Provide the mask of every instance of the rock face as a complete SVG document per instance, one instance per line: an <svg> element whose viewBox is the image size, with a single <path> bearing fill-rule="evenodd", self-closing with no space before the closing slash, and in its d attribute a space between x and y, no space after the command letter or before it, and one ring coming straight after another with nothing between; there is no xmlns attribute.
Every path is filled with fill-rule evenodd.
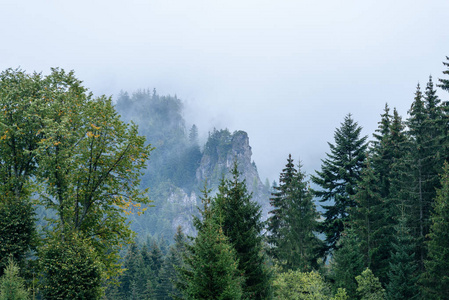
<svg viewBox="0 0 449 300"><path fill-rule="evenodd" d="M243 131L237 131L231 134L228 130L214 130L210 135L204 148L200 162L196 170L195 186L187 190L177 186L172 182L165 182L159 185L153 192L154 208L150 209L143 218L133 220L133 229L140 234L149 233L153 235L162 235L169 238L175 233L178 226L182 227L184 233L191 236L196 234L193 224L193 215L198 215L197 207L201 207L200 191L204 186L204 181L208 181L208 188L212 189L211 195L216 194L221 178L231 178L229 171L233 166L235 160L237 161L241 179L246 181L247 189L253 195L253 200L260 204L262 208L262 218L266 220L269 209L269 192L267 187L263 185L259 177L255 163L251 159L252 153L247 133Z"/></svg>
<svg viewBox="0 0 449 300"><path fill-rule="evenodd" d="M237 131L232 134L227 130L221 130L219 131L214 131L210 136L206 144L201 162L196 172L196 179L200 187L206 179L213 190L217 188L222 177L230 178L229 170L233 167L234 161L237 161L239 171L241 174L241 179L245 180L249 192L253 193L253 199L262 206L264 219L268 213L269 203L269 191L260 180L256 165L252 160L252 152L249 143L249 138L247 133L243 131Z"/></svg>

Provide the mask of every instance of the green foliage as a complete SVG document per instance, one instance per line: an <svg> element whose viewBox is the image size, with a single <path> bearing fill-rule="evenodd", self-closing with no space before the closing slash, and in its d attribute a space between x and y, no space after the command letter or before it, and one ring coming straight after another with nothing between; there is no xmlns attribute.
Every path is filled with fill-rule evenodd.
<svg viewBox="0 0 449 300"><path fill-rule="evenodd" d="M383 210L383 202L381 197L380 184L379 179L368 161L366 166L362 171L361 179L358 184L357 192L354 196L356 203L356 207L352 208L351 213L351 226L358 237L360 241L360 250L364 260L364 265L367 267L377 267L376 264L382 260L382 257L378 257L377 248L382 237L381 233L383 224L382 220L384 211Z"/></svg>
<svg viewBox="0 0 449 300"><path fill-rule="evenodd" d="M185 267L183 260L183 256L187 255L186 245L187 241L180 227L178 227L174 238L175 242L170 248L168 253L164 260L162 267L159 274L159 283L155 293L158 300L159 299L170 299L182 296L176 287L175 283L180 280L178 273L178 269Z"/></svg>
<svg viewBox="0 0 449 300"><path fill-rule="evenodd" d="M441 84L439 85L438 86L445 90L449 92L449 79L439 79L439 80ZM444 73L442 74L449 75L449 62L445 62L442 63L448 68L448 69L442 72ZM449 61L449 57L447 55L446 58Z"/></svg>
<svg viewBox="0 0 449 300"><path fill-rule="evenodd" d="M242 296L242 278L239 273L237 255L230 242L224 233L220 225L220 219L210 207L210 199L206 188L202 200L205 208L201 211L202 219L196 218L195 223L198 233L192 245L188 245L187 249L189 253L185 258L186 267L181 269L181 279L178 286L182 294L188 299L240 299Z"/></svg>
<svg viewBox="0 0 449 300"><path fill-rule="evenodd" d="M139 214L143 211L141 205L150 203L144 192L138 188L141 173L152 149L150 145L145 145L145 138L137 134L137 126L124 124L119 118L110 99L103 96L93 99L72 72L66 74L63 70L53 69L51 74L43 79L44 92L41 93L45 103L41 108L42 121L43 126L40 130L42 137L35 152L39 162L37 177L43 188L41 195L42 201L47 208L57 212L57 218L51 221L63 238L72 232L81 232L83 236L92 237L92 243L110 276L119 271L117 253L119 245L130 240L132 233L127 224L125 215L135 212Z"/></svg>
<svg viewBox="0 0 449 300"><path fill-rule="evenodd" d="M276 299L294 300L297 299L321 299L331 299L330 294L330 289L328 285L320 275L320 274L315 271L308 272L294 271L290 270L286 272L278 274L274 280L273 285ZM331 298L334 299L346 299L342 296L344 293L341 289L338 298Z"/></svg>
<svg viewBox="0 0 449 300"><path fill-rule="evenodd" d="M99 259L96 257L95 248L90 245L91 240L80 237L76 233L61 240L57 234L54 239L48 240L47 244L41 249L40 256L40 263L43 275L42 291L45 299L100 299L103 293L101 286L103 269Z"/></svg>
<svg viewBox="0 0 449 300"><path fill-rule="evenodd" d="M360 173L365 160L367 145L366 141L367 137L360 137L362 128L355 122L349 113L345 118L340 128L337 128L334 135L335 144L328 143L330 148L330 154L327 152L327 158L322 161L321 171L316 171L316 176L311 176L313 182L322 189L314 191L315 195L320 198L320 202L329 203L322 206L325 210L324 215L325 219L322 225L322 230L326 235L327 250L336 248L338 242L348 220L349 212L349 208L354 207L356 202L351 198L356 192L356 185L360 178Z"/></svg>
<svg viewBox="0 0 449 300"><path fill-rule="evenodd" d="M427 243L429 253L428 258L425 262L426 271L423 278L424 290L425 294L428 299L446 299L449 294L449 166L446 161L441 178L441 187L438 191L434 206L435 210L431 218L432 224L429 235L429 240Z"/></svg>
<svg viewBox="0 0 449 300"><path fill-rule="evenodd" d="M385 291L382 287L377 277L374 276L371 270L367 268L358 276L356 278L358 284L357 291L359 295L361 300L381 300L385 299Z"/></svg>
<svg viewBox="0 0 449 300"><path fill-rule="evenodd" d="M308 187L308 183L305 179L305 175L301 170L301 165L298 165L298 171L293 166L293 161L289 155L288 162L280 177L280 186L275 188L276 191L270 201L273 209L270 213L271 215L268 220L268 230L271 230L268 240L271 245L270 252L274 258L276 258L285 270L291 269L293 270L310 271L317 268L317 254L321 246L321 242L315 234L318 228L318 221L319 215L312 200L313 196Z"/></svg>
<svg viewBox="0 0 449 300"><path fill-rule="evenodd" d="M8 264L7 260L10 255L14 256L14 260L22 264L26 253L29 251L36 240L36 233L34 223L35 219L32 205L28 199L20 199L16 200L0 195L0 277L3 273L3 270Z"/></svg>
<svg viewBox="0 0 449 300"><path fill-rule="evenodd" d="M0 279L0 300L26 300L30 299L28 290L26 290L24 281L19 275L19 268L16 264L11 256L9 256L7 265L4 271L3 275Z"/></svg>
<svg viewBox="0 0 449 300"><path fill-rule="evenodd" d="M356 291L357 285L355 279L355 277L363 271L364 265L363 257L361 254L360 245L360 241L353 229L349 228L343 232L340 240L338 249L334 252L333 259L331 262L331 272L330 276L334 283L334 288L345 288L350 299L356 298Z"/></svg>
<svg viewBox="0 0 449 300"><path fill-rule="evenodd" d="M285 224L285 212L287 205L286 200L287 194L287 190L294 176L297 172L294 166L293 160L290 153L285 167L281 172L279 180L279 186L273 184L273 191L271 195L270 202L272 209L269 213L270 215L268 218L268 230L270 234L267 239L269 244L271 245L270 254L273 258L279 259L279 255L278 251L279 242L284 238L281 234L281 230Z"/></svg>
<svg viewBox="0 0 449 300"><path fill-rule="evenodd" d="M262 251L262 239L261 232L263 229L263 224L260 219L261 217L261 210L259 205L252 201L251 194L248 193L245 181L240 181L237 162L235 162L231 171L232 179L223 179L219 187L219 191L214 199L213 206L214 214L220 217L222 229L225 234L236 251L238 260L238 269L244 274L243 295L244 298L250 298L265 299L270 298L271 294L270 285L271 275L266 266L266 261Z"/></svg>
<svg viewBox="0 0 449 300"><path fill-rule="evenodd" d="M405 208L402 206L401 215L398 225L395 226L395 241L392 243L393 249L391 256L390 265L388 276L389 281L386 290L388 299L417 299L420 295L417 284L418 277L417 270L417 264L415 258L415 248L416 246L413 238L410 234L410 231L407 226L407 220L405 214Z"/></svg>
<svg viewBox="0 0 449 300"><path fill-rule="evenodd" d="M29 75L20 70L7 69L0 74L0 202L0 277L7 262L7 257L12 254L15 260L22 266L23 258L26 252L35 246L35 214L30 199L30 194L35 190L31 183L31 179L35 174L37 163L33 151L37 148L40 138L39 129L41 125L39 111L42 101L40 97L42 89L41 78L39 74Z"/></svg>

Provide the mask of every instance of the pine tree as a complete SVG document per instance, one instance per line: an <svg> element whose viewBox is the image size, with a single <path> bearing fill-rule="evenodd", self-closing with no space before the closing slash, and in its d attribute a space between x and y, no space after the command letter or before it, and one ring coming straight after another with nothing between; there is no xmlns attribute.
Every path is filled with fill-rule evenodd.
<svg viewBox="0 0 449 300"><path fill-rule="evenodd" d="M175 242L170 248L168 253L163 263L159 276L159 283L157 287L155 295L157 299L170 299L182 297L180 293L175 286L175 282L179 281L178 274L178 269L184 267L183 259L183 255L186 255L186 243L187 243L185 235L184 235L180 226L178 226L177 231L174 238Z"/></svg>
<svg viewBox="0 0 449 300"><path fill-rule="evenodd" d="M431 218L432 223L427 244L429 253L428 258L425 262L425 267L426 271L423 276L424 290L425 294L428 299L447 299L449 296L449 165L445 162L441 180L441 187L438 191L434 206L435 210Z"/></svg>
<svg viewBox="0 0 449 300"><path fill-rule="evenodd" d="M441 84L437 86L449 92L449 79L439 79L439 80ZM448 67L448 70L443 71L443 74L448 75L449 75L449 62L445 62L442 63L447 67ZM449 57L447 55L446 58L449 61Z"/></svg>
<svg viewBox="0 0 449 300"><path fill-rule="evenodd" d="M305 175L301 170L301 166L299 163L297 171L288 185L286 190L283 221L284 225L280 230L281 239L279 240L277 248L278 255L280 262L284 269L299 270L303 272L315 270L318 268L317 260L318 256L318 250L322 247L321 242L315 234L318 228L318 221L319 215L313 202L313 196L309 189L308 184L305 180Z"/></svg>
<svg viewBox="0 0 449 300"><path fill-rule="evenodd" d="M357 192L354 196L354 200L356 201L356 206L351 209L351 225L360 240L360 246L361 254L364 259L364 266L370 268L377 268L382 261L382 257L378 257L377 247L379 246L379 231L382 231L383 222L383 201L380 190L381 186L377 173L376 175L368 159L366 167L363 169L361 179L358 184Z"/></svg>
<svg viewBox="0 0 449 300"><path fill-rule="evenodd" d="M244 275L243 292L243 298L268 299L271 295L271 291L270 287L271 275L265 264L265 258L262 252L262 236L263 224L261 220L261 209L259 205L252 201L251 196L247 190L245 181L240 181L237 162L235 162L231 172L233 178L227 180L223 179L219 187L219 191L214 200L214 204L213 208L216 214L222 218L222 225L223 231L236 251L239 263L238 268Z"/></svg>
<svg viewBox="0 0 449 300"><path fill-rule="evenodd" d="M360 248L360 241L352 228L347 228L342 234L342 238L338 241L339 245L334 253L331 263L331 278L334 282L335 289L340 288L345 288L350 299L357 299L356 294L357 285L355 277L363 271L364 267L364 263Z"/></svg>
<svg viewBox="0 0 449 300"><path fill-rule="evenodd" d="M25 287L25 283L23 279L19 275L19 268L16 264L11 255L8 259L8 264L5 269L4 275L0 277L0 300L25 300L30 299L29 294Z"/></svg>
<svg viewBox="0 0 449 300"><path fill-rule="evenodd" d="M355 201L351 198L356 192L356 185L360 177L360 173L365 160L367 145L366 140L368 136L360 137L362 128L353 119L349 113L340 127L336 129L334 136L335 144L328 143L331 152L326 154L327 158L322 161L321 171L316 171L316 176L311 176L313 182L319 186L322 190L315 190L315 195L320 198L320 202L327 204L322 206L325 210L324 215L325 219L322 225L322 230L326 235L327 250L334 250L348 220L349 208L355 206Z"/></svg>
<svg viewBox="0 0 449 300"><path fill-rule="evenodd" d="M294 166L293 160L290 153L285 167L280 175L279 186L273 185L273 191L271 195L270 202L272 209L269 213L268 226L269 235L267 239L271 247L269 250L270 255L276 259L280 259L278 250L279 242L285 239L281 234L285 227L285 216L287 204L286 205L287 190L297 171Z"/></svg>
<svg viewBox="0 0 449 300"><path fill-rule="evenodd" d="M390 261L389 263L390 267L388 274L389 281L387 287L387 293L388 299L396 300L405 299L415 299L419 298L419 291L417 285L417 266L415 258L415 245L413 237L410 235L410 231L408 228L405 208L402 204L401 213L398 225L395 226L395 239L392 244L393 248Z"/></svg>
<svg viewBox="0 0 449 300"><path fill-rule="evenodd" d="M401 189L403 190L403 200L407 200L411 216L409 220L411 232L412 236L416 239L417 253L416 259L419 261L419 268L422 272L424 268L423 264L426 257L425 238L429 231L430 225L430 216L432 208L432 204L436 193L438 173L441 167L441 163L437 158L438 156L439 134L434 132L438 122L439 115L435 113L437 99L432 99L432 84L430 80L425 98L422 94L418 83L414 101L409 112L409 117L407 121L409 140L406 150L406 154L402 163L403 180ZM432 110L426 110L426 101L428 106ZM431 116L437 119L430 119Z"/></svg>
<svg viewBox="0 0 449 300"><path fill-rule="evenodd" d="M242 287L241 289L242 278L239 273L237 255L231 244L220 226L221 218L211 209L210 204L209 191L204 188L202 202L205 208L201 211L202 221L195 216L194 223L199 235L194 239L193 245L186 245L189 255L185 257L186 266L180 269L181 280L176 284L186 299L241 299L242 295Z"/></svg>

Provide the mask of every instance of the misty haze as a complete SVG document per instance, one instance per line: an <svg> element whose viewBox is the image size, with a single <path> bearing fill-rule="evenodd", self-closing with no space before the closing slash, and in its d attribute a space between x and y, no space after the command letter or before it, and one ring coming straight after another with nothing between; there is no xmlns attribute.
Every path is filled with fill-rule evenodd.
<svg viewBox="0 0 449 300"><path fill-rule="evenodd" d="M4 0L0 5L0 203L0 299L449 299L449 70L448 1L437 0L424 3L380 1L227 1L223 4L204 1L166 1L158 0L45 2Z"/></svg>

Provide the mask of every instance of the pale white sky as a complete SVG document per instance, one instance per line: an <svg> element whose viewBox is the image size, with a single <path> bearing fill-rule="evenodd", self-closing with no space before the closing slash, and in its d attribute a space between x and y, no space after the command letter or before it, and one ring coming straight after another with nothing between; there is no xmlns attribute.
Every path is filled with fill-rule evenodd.
<svg viewBox="0 0 449 300"><path fill-rule="evenodd" d="M203 134L214 127L247 131L261 178L277 179L290 152L296 160L300 157L308 174L320 167L320 161L328 150L327 141L333 142L333 132L349 111L364 129L364 134L372 135L385 103L397 108L404 119L419 81L424 88L430 74L436 80L446 68L441 64L449 54L449 1L378 1L231 0L223 1L178 0L116 1L37 1L3 0L0 4L0 69L20 67L29 72L36 71L48 73L52 66L74 71L95 94L117 95L120 90L133 91L140 88L156 88L160 94L175 94L186 103L186 118L189 123L195 122ZM449 100L449 93L439 92L443 100Z"/></svg>

